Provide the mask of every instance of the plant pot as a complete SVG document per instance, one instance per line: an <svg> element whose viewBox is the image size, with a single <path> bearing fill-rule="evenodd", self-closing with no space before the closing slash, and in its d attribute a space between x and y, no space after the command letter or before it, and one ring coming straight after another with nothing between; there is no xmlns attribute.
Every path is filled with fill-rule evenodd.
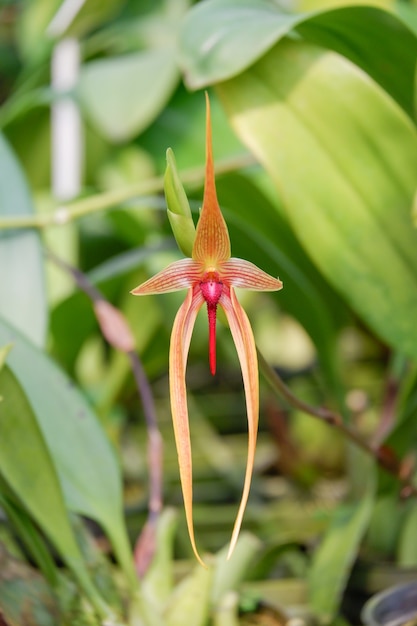
<svg viewBox="0 0 417 626"><path fill-rule="evenodd" d="M362 620L366 626L399 626L409 622L417 624L417 580L405 584L397 585L375 595L370 598L365 604L361 614Z"/></svg>

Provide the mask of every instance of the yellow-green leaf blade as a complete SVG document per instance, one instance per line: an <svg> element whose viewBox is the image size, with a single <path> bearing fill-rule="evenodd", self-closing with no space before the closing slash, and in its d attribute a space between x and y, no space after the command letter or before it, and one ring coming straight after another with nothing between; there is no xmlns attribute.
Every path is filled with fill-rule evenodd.
<svg viewBox="0 0 417 626"><path fill-rule="evenodd" d="M414 163L417 159L417 136L414 126L400 108L366 75L340 56L300 42L283 41L245 73L219 86L219 92L239 136L252 150L270 173L285 200L288 217L302 244L321 271L352 307L387 343L411 356L417 357L417 330L413 321L417 303L417 235L411 225L410 210L417 179Z"/></svg>

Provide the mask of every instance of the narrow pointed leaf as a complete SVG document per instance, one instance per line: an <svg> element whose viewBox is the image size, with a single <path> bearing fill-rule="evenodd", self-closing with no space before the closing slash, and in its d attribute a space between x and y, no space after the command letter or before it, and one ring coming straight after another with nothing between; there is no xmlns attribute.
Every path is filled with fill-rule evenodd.
<svg viewBox="0 0 417 626"><path fill-rule="evenodd" d="M279 44L255 66L240 76L219 86L219 91L237 133L250 147L269 172L285 198L288 218L301 242L325 277L372 329L389 344L411 356L417 357L417 328L413 321L417 303L417 234L411 226L410 213L413 195L417 185L417 174L413 165L417 159L417 134L415 128L401 109L366 75L340 56L301 42L286 41Z"/></svg>
<svg viewBox="0 0 417 626"><path fill-rule="evenodd" d="M358 455L357 462L363 470L362 475L364 479L362 486L362 492L357 500L344 505L337 510L327 532L320 545L314 554L308 577L308 583L310 606L323 623L329 623L335 615L361 542L369 523L374 503L376 476L373 460L366 456L363 452L358 450L354 452Z"/></svg>
<svg viewBox="0 0 417 626"><path fill-rule="evenodd" d="M45 578L51 586L56 586L58 581L58 568L51 553L46 544L44 536L42 536L38 527L28 511L19 506L11 494L3 495L0 491L0 504L10 524L32 558L42 573Z"/></svg>

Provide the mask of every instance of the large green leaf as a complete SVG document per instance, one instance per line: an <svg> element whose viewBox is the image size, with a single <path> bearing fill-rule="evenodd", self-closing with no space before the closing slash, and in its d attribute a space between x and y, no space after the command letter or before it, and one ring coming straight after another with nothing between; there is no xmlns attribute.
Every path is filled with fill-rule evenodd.
<svg viewBox="0 0 417 626"><path fill-rule="evenodd" d="M175 88L179 75L172 49L164 48L161 49L141 51L118 57L93 61L83 66L79 90L81 100L92 122L105 137L114 141L123 141L131 138L148 126L163 108Z"/></svg>
<svg viewBox="0 0 417 626"><path fill-rule="evenodd" d="M176 41L179 26L190 0L160 0L150 3L138 3L136 8L131 7L126 19L104 34L104 42L109 35L107 48L119 50L119 56L97 59L87 63L82 68L79 89L81 100L92 122L105 137L114 141L122 141L130 139L141 132L154 121L164 108L179 81L179 70L176 57Z"/></svg>
<svg viewBox="0 0 417 626"><path fill-rule="evenodd" d="M13 343L13 348L8 358L8 364L30 400L38 425L57 471L66 504L70 510L94 519L102 525L112 542L116 553L128 576L134 581L130 552L123 519L121 478L120 471L113 451L97 419L81 394L71 381L49 358L4 321L0 319L0 344Z"/></svg>
<svg viewBox="0 0 417 626"><path fill-rule="evenodd" d="M54 544L84 590L102 614L108 613L105 603L101 600L92 584L70 525L62 492L54 464L32 409L18 381L7 365L0 371L0 386L2 397L0 408L0 474L20 501Z"/></svg>
<svg viewBox="0 0 417 626"><path fill-rule="evenodd" d="M15 325L38 345L44 345L47 320L47 312L41 244L38 233L27 231L0 231L0 282L2 290L0 302L0 314ZM29 191L22 171L19 164L6 141L0 133L0 215L19 216L33 213L33 207Z"/></svg>
<svg viewBox="0 0 417 626"><path fill-rule="evenodd" d="M207 0L195 7L189 12L183 26L181 40L181 60L187 82L193 89L233 77L249 67L260 58L284 36L294 29L308 41L325 46L344 55L365 70L391 94L409 114L413 115L413 92L415 59L417 51L417 38L404 23L392 14L376 7L362 6L352 6L299 14L290 14L284 11L272 0Z"/></svg>
<svg viewBox="0 0 417 626"><path fill-rule="evenodd" d="M417 357L417 329L414 319L417 308L417 234L411 224L410 209L417 182L417 133L409 118L372 80L355 66L338 55L301 42L282 41L269 53L243 74L219 85L218 90L236 131L270 173L285 200L287 215L299 239L321 271L352 307L375 332L389 344L410 356Z"/></svg>

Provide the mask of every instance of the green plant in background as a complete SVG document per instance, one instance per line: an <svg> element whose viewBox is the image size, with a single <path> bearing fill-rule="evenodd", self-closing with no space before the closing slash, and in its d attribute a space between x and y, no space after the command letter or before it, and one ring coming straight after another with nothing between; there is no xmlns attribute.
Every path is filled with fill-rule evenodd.
<svg viewBox="0 0 417 626"><path fill-rule="evenodd" d="M371 593L383 574L386 586L417 565L414 465L415 450L417 243L412 211L415 194L417 143L414 108L417 43L415 4L385 1L376 6L334 6L310 0L283 9L274 0L206 0L192 7L185 1L83 3L73 15L60 0L4 3L0 11L0 274L2 290L0 301L0 469L1 543L0 608L6 622L22 624L23 597L31 590L34 623L110 622L172 624L194 617L196 623L238 623L239 589L242 607L278 599L285 610L301 604L304 613L327 623L337 615L350 576L343 614L349 620L349 595L357 586ZM164 379L171 323L180 303L176 294L144 299L139 311L130 289L178 259L165 215L164 170L169 218L185 256L192 254L193 220L177 213L177 206L198 210L204 178L204 98L183 88L182 78L190 90L210 87L218 196L228 227L235 257L245 258L283 279L286 288L279 295L259 294L255 305L244 295L261 351L259 366L281 400L261 402L257 463L244 523L262 539L239 560L241 539L227 567L238 568L233 576L199 568L183 580L173 559L174 524L158 498L151 500L147 521L146 479L161 474L154 430L149 429L150 465L144 461L147 430L138 423L151 407L143 392L143 409L137 408L132 361L133 340L149 380L166 446L163 468L165 502L178 505L178 483ZM206 330L198 318L189 357L189 405L194 463L194 518L197 542L213 554L226 542L245 471L239 433L245 422L235 359L223 325L218 327L220 360L215 393L199 367L206 355ZM84 155L76 167L51 149L50 111L67 101L84 131L74 148ZM81 267L91 282L119 311L134 333L122 350L113 341L114 309L91 303L72 283L82 286L84 277L67 269ZM68 41L80 60L69 87L48 78L51 64ZM118 564L112 566L77 521L80 515L96 522ZM60 163L80 187L70 195L50 193L50 173ZM189 556L184 523L176 533L175 557ZM335 426L332 430L305 420L303 411ZM128 536L134 542L144 527L132 560ZM364 568L369 559L377 564L368 577ZM271 365L288 375L287 386ZM324 495L330 483L336 498ZM139 586L134 565L144 576ZM241 583L244 571L254 580ZM54 254L64 262L57 269Z"/></svg>

